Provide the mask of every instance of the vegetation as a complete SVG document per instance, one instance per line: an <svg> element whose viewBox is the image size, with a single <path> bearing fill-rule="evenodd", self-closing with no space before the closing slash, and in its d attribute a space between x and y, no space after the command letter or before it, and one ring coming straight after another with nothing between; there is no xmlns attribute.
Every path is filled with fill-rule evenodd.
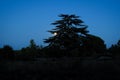
<svg viewBox="0 0 120 80"><path fill-rule="evenodd" d="M0 62L1 60L0 67L0 79L3 80L54 80L103 80L120 80L119 73L120 75L120 65L119 60L114 59L108 56L111 55L117 57L115 56L120 56L120 39L117 44L112 45L108 50L103 40L99 37L88 33L90 32L87 29L88 26L84 24L84 23L80 18L79 20L79 16L73 15L72 15L63 14L59 15L60 19L51 24L55 26L55 28L47 32L49 32L53 34L53 36L48 38L43 41L49 45L44 47L36 45L35 41L32 38L28 46L16 51L11 46L7 45L3 46L3 48L0 48Z"/></svg>
<svg viewBox="0 0 120 80"><path fill-rule="evenodd" d="M8 45L5 45L4 47L0 49L0 60L4 60L2 59L6 60L10 60L8 59L13 60L15 59L15 54L12 47Z"/></svg>
<svg viewBox="0 0 120 80"><path fill-rule="evenodd" d="M120 40L118 40L117 44L113 44L108 50L108 52L112 54L114 56L120 56Z"/></svg>
<svg viewBox="0 0 120 80"><path fill-rule="evenodd" d="M49 38L44 40L45 43L48 43L48 46L43 47L41 46L36 45L36 44L32 38L30 41L30 45L17 51L13 50L11 46L7 45L0 49L0 59L3 60L9 60L7 59L14 60L35 60L36 58L43 57L77 57L88 56L92 56L105 55L107 53L114 55L119 55L120 51L120 39L117 44L113 45L107 50L103 40L99 37L88 33L90 32L87 29L88 26L83 23L85 22L78 18L80 17L75 15L62 14L58 16L61 18L51 24L55 26L55 28L49 31L47 31L54 35L50 37Z"/></svg>
<svg viewBox="0 0 120 80"><path fill-rule="evenodd" d="M54 22L54 23L51 24L56 25L56 28L50 31L49 32L53 34L56 33L56 35L51 37L50 38L45 40L44 42L47 43L49 43L48 47L51 48L51 47L54 48L62 49L66 50L70 50L75 48L78 47L83 44L82 41L83 36L87 36L86 35L88 31L85 29L87 28L86 25L84 25L82 20L78 19L80 17L73 15L68 15L62 14L58 16L62 18L63 19Z"/></svg>
<svg viewBox="0 0 120 80"><path fill-rule="evenodd" d="M53 53L54 56L57 52L57 55L68 56L89 56L87 55L91 56L98 53L104 53L106 49L106 47L103 40L100 38L96 36L89 34L88 35L87 25L85 25L83 21L80 18L79 20L79 16L73 15L62 14L58 16L62 19L60 20L58 20L51 24L56 26L56 28L50 31L47 31L53 34L55 34L55 35L49 38L44 41L45 43L49 43L48 47L47 45L47 50L52 53L50 55Z"/></svg>

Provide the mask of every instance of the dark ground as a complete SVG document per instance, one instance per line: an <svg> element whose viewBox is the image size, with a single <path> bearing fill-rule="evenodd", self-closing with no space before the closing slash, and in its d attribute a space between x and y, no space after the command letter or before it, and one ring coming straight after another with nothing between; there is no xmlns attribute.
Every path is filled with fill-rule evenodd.
<svg viewBox="0 0 120 80"><path fill-rule="evenodd" d="M42 58L36 61L1 61L0 64L0 80L120 80L120 63L118 59L103 59L85 58L66 58L56 59L50 58L48 59Z"/></svg>

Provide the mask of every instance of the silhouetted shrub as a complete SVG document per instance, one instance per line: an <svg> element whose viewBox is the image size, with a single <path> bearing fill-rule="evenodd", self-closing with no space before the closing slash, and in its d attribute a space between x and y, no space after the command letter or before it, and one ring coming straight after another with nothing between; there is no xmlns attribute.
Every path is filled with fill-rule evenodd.
<svg viewBox="0 0 120 80"><path fill-rule="evenodd" d="M42 47L37 46L33 39L31 39L30 42L29 46L25 48L22 48L19 53L19 55L17 55L17 60L35 60L35 58L40 57L41 57L41 55Z"/></svg>
<svg viewBox="0 0 120 80"><path fill-rule="evenodd" d="M84 51L83 52L87 53L85 54L89 56L90 55L99 55L99 54L103 55L106 51L106 44L105 46L104 42L100 37L89 34L83 39L83 45L80 47L85 49L83 49Z"/></svg>
<svg viewBox="0 0 120 80"><path fill-rule="evenodd" d="M118 40L117 44L112 45L108 50L108 52L112 54L114 56L118 55L117 56L119 55L120 57L120 40Z"/></svg>
<svg viewBox="0 0 120 80"><path fill-rule="evenodd" d="M0 48L0 53L1 59L8 60L14 60L15 58L15 54L12 47L8 45L5 45L1 50Z"/></svg>

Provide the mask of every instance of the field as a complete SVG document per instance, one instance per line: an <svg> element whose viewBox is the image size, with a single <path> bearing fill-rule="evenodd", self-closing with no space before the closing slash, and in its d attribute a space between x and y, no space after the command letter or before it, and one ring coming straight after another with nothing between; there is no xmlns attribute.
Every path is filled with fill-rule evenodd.
<svg viewBox="0 0 120 80"><path fill-rule="evenodd" d="M120 80L120 63L118 59L114 59L96 58L89 57L85 58L76 57L70 58L71 57L67 58L65 57L63 58L58 58L60 59L54 58L40 58L35 60L37 61L1 61L0 64L0 80Z"/></svg>

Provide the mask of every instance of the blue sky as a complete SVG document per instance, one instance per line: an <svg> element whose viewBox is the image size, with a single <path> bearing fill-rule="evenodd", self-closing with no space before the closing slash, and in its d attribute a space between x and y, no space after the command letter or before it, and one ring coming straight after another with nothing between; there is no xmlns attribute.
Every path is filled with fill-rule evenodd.
<svg viewBox="0 0 120 80"><path fill-rule="evenodd" d="M112 44L115 44L120 38L120 0L0 0L0 47L3 47L3 45L10 45L15 49L20 49L29 45L29 43L30 39L34 39L36 43L36 44L41 45L41 44L44 45L43 40L53 35L51 35L51 34L46 31L50 30L54 28L54 26L50 25L53 22L59 19L58 16L58 15L62 13L65 14L75 14L81 17L81 19L86 23L84 24L88 25L88 29L90 32L90 34L92 34L96 35L100 37L104 40L108 47Z"/></svg>

